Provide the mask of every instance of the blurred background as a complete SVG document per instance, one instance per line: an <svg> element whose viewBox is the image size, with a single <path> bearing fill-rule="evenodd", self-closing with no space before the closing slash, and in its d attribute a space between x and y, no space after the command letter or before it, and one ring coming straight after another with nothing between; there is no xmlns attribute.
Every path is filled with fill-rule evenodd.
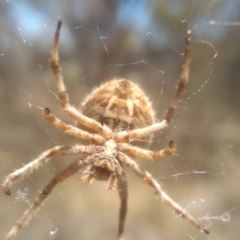
<svg viewBox="0 0 240 240"><path fill-rule="evenodd" d="M60 118L68 123L75 123L65 115L58 100L55 83L49 64L50 52L57 21L61 19L63 23L60 40L60 59L65 82L73 105L78 106L91 90L98 85L114 78L127 78L140 85L152 102L158 120L162 118L176 87L181 71L186 33L189 28L192 32L190 80L170 127L154 137L149 148L155 150L163 148L171 138L175 141L177 150L175 154L160 161L150 162L144 159L137 160L141 166L150 171L168 194L210 229L210 235L205 235L180 218L172 214L161 202L156 199L151 189L128 169L125 169L129 179L129 204L125 230L125 240L146 239L152 240L163 239L183 239L212 240L239 239L240 233L240 192L238 186L240 179L240 132L239 128L240 116L240 2L233 0L225 1L163 0L124 0L120 1L104 0L54 0L47 2L38 0L6 1L2 0L0 4L0 148L1 164L0 173L1 179L16 169L31 161L42 152L56 145L86 143L65 135L44 119L43 108L48 107ZM114 239L117 231L119 200L117 190L107 192L105 182L95 182L89 185L83 184L79 173L60 184L54 189L30 224L19 232L16 239L34 239L75 240ZM34 200L42 189L55 174L77 158L72 156L54 159L24 180L13 186L11 197L0 194L1 209L0 214L0 239L4 239L5 235Z"/></svg>

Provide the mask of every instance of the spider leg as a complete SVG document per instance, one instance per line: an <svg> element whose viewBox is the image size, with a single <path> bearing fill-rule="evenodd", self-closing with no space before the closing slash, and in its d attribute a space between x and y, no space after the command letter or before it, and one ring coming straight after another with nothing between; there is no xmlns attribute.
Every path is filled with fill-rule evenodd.
<svg viewBox="0 0 240 240"><path fill-rule="evenodd" d="M107 189L110 190L112 190L114 188L116 180L116 175L114 174L112 174L109 181Z"/></svg>
<svg viewBox="0 0 240 240"><path fill-rule="evenodd" d="M167 111L165 115L165 120L166 118L167 123L169 123L173 117L173 114L179 101L180 97L182 94L189 79L189 74L190 56L190 43L191 39L190 38L191 30L187 31L188 36L185 41L185 51L184 60L182 68L182 70L179 82L177 88L177 90L173 98Z"/></svg>
<svg viewBox="0 0 240 240"><path fill-rule="evenodd" d="M60 66L59 63L59 55L58 51L60 31L62 23L61 21L58 21L54 39L53 47L52 49L50 62L55 79L58 90L60 101L61 99L62 106L66 113L71 117L81 124L92 129L104 137L109 139L112 135L112 130L106 126L103 126L98 122L90 118L85 116L82 114L75 108L69 104L69 99L63 79Z"/></svg>
<svg viewBox="0 0 240 240"><path fill-rule="evenodd" d="M181 217L187 221L200 230L207 234L210 232L203 226L183 208L168 196L162 189L159 183L152 177L150 173L143 169L134 161L129 157L123 153L119 153L118 155L118 159L122 162L126 164L128 166L142 179L150 186L152 187L157 197L172 211L177 215Z"/></svg>
<svg viewBox="0 0 240 240"><path fill-rule="evenodd" d="M85 183L90 183L91 182L93 178L92 171L92 166L88 166L84 171L82 175L82 181Z"/></svg>
<svg viewBox="0 0 240 240"><path fill-rule="evenodd" d="M121 240L123 239L124 227L127 211L127 200L128 196L127 185L127 178L120 164L117 164L116 171L117 185L120 198L120 210L119 215L118 230L117 239Z"/></svg>
<svg viewBox="0 0 240 240"><path fill-rule="evenodd" d="M161 158L168 155L172 155L172 154L174 151L174 142L171 140L170 140L167 147L159 151L155 151L147 150L134 146L131 145L126 143L122 143L118 144L118 150L127 154L131 154L141 158L145 158L149 160L151 160Z"/></svg>
<svg viewBox="0 0 240 240"><path fill-rule="evenodd" d="M42 153L39 157L27 164L21 168L8 175L5 179L2 185L3 186L3 190L5 194L9 195L11 194L10 187L17 182L25 178L31 173L35 170L37 169L43 164L49 161L52 157L60 155L67 155L86 154L90 154L95 152L95 151L92 145L87 146L81 145L77 145L73 146L56 146Z"/></svg>
<svg viewBox="0 0 240 240"><path fill-rule="evenodd" d="M184 90L189 78L190 50L190 42L191 40L189 36L186 39L185 44L185 50L184 61L181 75L180 80L178 84L176 92L171 102L163 120L162 121L143 128L137 129L130 131L121 131L115 134L113 139L117 142L128 142L135 139L143 139L150 135L163 129L167 127L173 117L174 112L176 108L180 98ZM189 35L192 33L189 30L187 33Z"/></svg>
<svg viewBox="0 0 240 240"><path fill-rule="evenodd" d="M45 199L51 192L56 185L74 174L81 168L87 165L92 163L96 158L96 153L95 155L91 155L86 158L82 160L78 160L69 165L68 167L53 177L53 179L45 186L43 190L35 200L33 204L26 210L22 216L14 225L7 235L5 239L6 240L11 240L23 226L27 225L34 215L39 209L41 204Z"/></svg>
<svg viewBox="0 0 240 240"><path fill-rule="evenodd" d="M152 125L143 128L135 129L130 131L126 131L126 130L118 132L114 134L113 139L117 142L121 143L122 142L129 142L132 140L140 139L144 139L148 136L152 135L152 134L161 130L169 126L166 120L165 119L161 121L162 122L152 124Z"/></svg>
<svg viewBox="0 0 240 240"><path fill-rule="evenodd" d="M84 131L78 128L71 125L65 123L59 119L52 113L51 113L49 108L45 108L44 112L45 116L45 118L53 124L59 129L65 133L69 135L71 135L81 139L89 140L92 143L99 144L103 144L105 141L105 139L99 135L97 134L92 134L86 131Z"/></svg>

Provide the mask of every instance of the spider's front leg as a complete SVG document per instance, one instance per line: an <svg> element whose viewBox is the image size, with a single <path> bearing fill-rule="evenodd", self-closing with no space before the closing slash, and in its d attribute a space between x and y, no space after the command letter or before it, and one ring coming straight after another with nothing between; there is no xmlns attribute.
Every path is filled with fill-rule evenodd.
<svg viewBox="0 0 240 240"><path fill-rule="evenodd" d="M89 156L84 159L75 161L62 171L54 176L52 180L47 184L31 206L26 210L20 219L16 222L12 228L8 233L5 239L6 240L10 240L14 238L14 237L20 229L21 228L29 223L33 216L39 210L40 206L42 203L51 192L56 185L74 174L81 168L82 168L87 165L90 164L96 160L98 155L94 154Z"/></svg>
<svg viewBox="0 0 240 240"><path fill-rule="evenodd" d="M117 162L116 167L116 172L117 184L120 200L120 208L119 215L118 230L117 239L119 240L123 240L124 228L127 211L127 201L128 197L127 184L127 178L124 172L122 167Z"/></svg>
<svg viewBox="0 0 240 240"><path fill-rule="evenodd" d="M129 167L142 179L151 187L152 187L156 195L170 210L187 221L200 230L207 234L210 232L203 226L183 208L167 195L162 189L159 183L152 177L150 173L143 169L134 161L129 157L123 153L119 153L118 156L119 160L125 164Z"/></svg>

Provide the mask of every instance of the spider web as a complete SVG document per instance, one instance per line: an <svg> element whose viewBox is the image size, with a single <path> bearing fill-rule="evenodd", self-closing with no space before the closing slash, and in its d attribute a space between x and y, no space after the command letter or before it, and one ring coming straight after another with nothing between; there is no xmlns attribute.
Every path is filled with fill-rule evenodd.
<svg viewBox="0 0 240 240"><path fill-rule="evenodd" d="M63 1L51 1L49 5L25 0L20 2L16 1L1 1L0 28L1 26L0 47L0 81L1 117L0 152L2 161L1 178L32 160L45 150L55 145L75 144L77 140L64 135L43 119L43 107L48 107L59 117L66 122L73 123L62 111L57 94L55 84L48 61L57 19L63 19L63 27L60 39L60 56L64 79L73 105L78 106L91 89L112 78L128 78L141 86L152 102L158 119L162 118L174 92L181 71L184 49L184 41L188 28L192 31L190 79L170 127L154 137L149 148L155 150L165 147L169 140L175 140L177 151L173 156L154 162L139 160L139 164L148 170L161 184L164 190L177 202L209 227L211 233L207 237L179 218L175 216L160 202L156 200L152 191L127 168L126 171L129 178L129 205L125 231L126 239L239 239L239 203L240 197L237 184L239 177L239 123L240 119L239 102L239 55L240 7L238 1L158 1L130 0L119 3L111 1L71 1L67 4ZM89 185L82 184L80 173L56 187L29 225L21 230L16 239L67 239L113 239L116 233L119 203L117 191L107 192L105 183L99 181ZM1 207L0 216L1 226L0 238L3 239L7 231L30 205L48 181L59 171L76 158L56 158L13 187L11 198L0 194Z"/></svg>

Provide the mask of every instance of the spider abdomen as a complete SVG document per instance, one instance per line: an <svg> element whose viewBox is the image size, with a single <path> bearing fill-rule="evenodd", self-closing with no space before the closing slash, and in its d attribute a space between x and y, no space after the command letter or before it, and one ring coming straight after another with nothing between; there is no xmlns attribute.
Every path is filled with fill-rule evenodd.
<svg viewBox="0 0 240 240"><path fill-rule="evenodd" d="M110 81L102 85L93 91L85 100L82 104L82 113L87 116L96 120L102 124L104 124L111 128L115 132L130 129L130 130L145 127L150 125L154 123L154 113L150 102L143 91L134 83L126 79L119 79Z"/></svg>

